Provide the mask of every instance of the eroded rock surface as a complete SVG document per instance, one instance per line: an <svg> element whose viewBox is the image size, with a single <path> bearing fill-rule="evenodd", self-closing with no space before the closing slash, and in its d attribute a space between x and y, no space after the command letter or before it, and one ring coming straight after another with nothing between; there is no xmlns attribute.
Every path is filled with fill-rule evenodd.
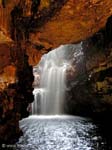
<svg viewBox="0 0 112 150"><path fill-rule="evenodd" d="M5 65L1 65L3 69L1 74L0 77L0 134L0 143L12 143L16 142L16 141L21 134L21 132L19 129L19 120L29 115L29 113L27 110L28 104L32 102L33 100L32 90L33 90L32 86L33 78L32 68L28 63L28 56L23 52L25 51L21 49L16 45L9 45L9 47L8 48L6 44L2 49L5 53L6 46L8 51L10 47L10 52L9 50L8 56L10 55L10 60L7 61L8 62L3 64ZM7 57L6 61L9 58Z"/></svg>
<svg viewBox="0 0 112 150"><path fill-rule="evenodd" d="M100 31L92 37L84 41L83 42L84 61L83 62L85 65L83 67L85 71L81 75L80 73L82 69L81 68L81 62L79 62L79 71L76 64L76 73L74 73L74 80L69 80L68 86L67 97L68 97L66 101L67 103L65 110L71 113L72 114L76 114L85 115L85 116L89 115L93 117L99 117L99 119L104 118L109 118L112 112L112 36L108 36L112 34L112 30L106 31L110 29L109 24L111 27L111 18L109 18L109 21L104 29Z"/></svg>

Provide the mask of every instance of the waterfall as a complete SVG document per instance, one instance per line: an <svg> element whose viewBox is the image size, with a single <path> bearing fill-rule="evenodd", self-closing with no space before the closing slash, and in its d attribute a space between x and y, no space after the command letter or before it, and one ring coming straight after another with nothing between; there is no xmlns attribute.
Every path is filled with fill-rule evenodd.
<svg viewBox="0 0 112 150"><path fill-rule="evenodd" d="M34 67L34 71L35 83L37 84L33 92L35 101L32 104L32 114L37 114L50 115L63 114L64 112L63 107L65 98L66 82L66 70L70 63L68 60L70 56L70 55L72 51L72 56L73 56L76 46L74 48L74 45L64 45L66 46L61 46L58 48L49 52L49 53L42 56L40 63L36 66ZM71 50L71 52L68 51Z"/></svg>

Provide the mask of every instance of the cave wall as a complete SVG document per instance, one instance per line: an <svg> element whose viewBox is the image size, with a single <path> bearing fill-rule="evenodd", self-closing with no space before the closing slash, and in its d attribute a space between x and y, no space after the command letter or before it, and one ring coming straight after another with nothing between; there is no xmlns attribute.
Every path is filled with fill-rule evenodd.
<svg viewBox="0 0 112 150"><path fill-rule="evenodd" d="M86 116L91 116L94 118L102 119L111 117L112 111L112 17L110 17L107 22L105 28L104 28L95 34L91 37L83 41L82 48L84 55L83 62L79 62L79 69L76 69L76 75L75 73L74 75L74 79L71 81L69 80L67 95L66 94L67 98L65 107L65 111L68 113ZM81 75L80 73L82 64L83 65L84 71ZM76 68L77 68L77 63L75 67ZM71 85L75 84L74 85L74 86Z"/></svg>
<svg viewBox="0 0 112 150"><path fill-rule="evenodd" d="M52 49L60 45L60 44L75 43L81 40L83 40L92 35L100 29L104 27L107 19L112 13L112 5L111 0L75 0L77 1L71 0L56 0L58 1L50 0L43 0L39 1L35 4L30 0L10 0L6 1L2 0L0 3L0 66L0 143L11 143L15 142L17 138L21 133L18 122L22 117L28 116L27 105L33 101L32 90L33 90L32 86L33 80L32 66L37 65L42 55L48 52ZM95 92L96 84L99 85L94 78L95 84L92 86ZM88 72L91 72L89 67L87 66ZM88 60L87 64L90 64L88 55ZM95 74L96 72L92 73Z"/></svg>
<svg viewBox="0 0 112 150"><path fill-rule="evenodd" d="M29 114L28 109L27 111L28 104L32 102L33 100L32 89L33 91L32 84L34 79L33 78L32 65L31 67L28 63L28 57L25 52L25 50L20 47L20 45L10 43L8 44L4 43L6 44L0 44L1 50L3 50L0 54L0 55L2 58L1 66L0 81L0 143L12 143L16 142L18 138L22 133L19 128L19 120L23 118L28 116Z"/></svg>

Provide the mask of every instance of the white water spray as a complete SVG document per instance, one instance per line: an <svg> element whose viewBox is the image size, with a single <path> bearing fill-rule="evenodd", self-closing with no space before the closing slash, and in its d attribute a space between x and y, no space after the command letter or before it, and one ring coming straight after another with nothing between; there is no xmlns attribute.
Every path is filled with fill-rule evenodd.
<svg viewBox="0 0 112 150"><path fill-rule="evenodd" d="M54 50L43 56L40 62L34 69L34 76L38 75L40 77L39 86L35 88L33 92L34 94L35 100L32 104L32 114L38 114L49 115L64 114L64 112L63 108L65 96L66 82L66 70L67 68L70 64L69 60L67 60L67 58L69 59L70 51L68 50L71 50L73 56L73 52L75 51L76 45L74 48L74 45L64 45L66 46L61 46L58 48ZM80 45L76 46L78 47L79 46L80 48Z"/></svg>

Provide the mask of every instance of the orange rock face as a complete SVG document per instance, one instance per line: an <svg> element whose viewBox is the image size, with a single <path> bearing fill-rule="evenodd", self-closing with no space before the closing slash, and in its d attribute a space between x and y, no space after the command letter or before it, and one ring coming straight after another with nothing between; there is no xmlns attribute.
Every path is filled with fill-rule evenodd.
<svg viewBox="0 0 112 150"><path fill-rule="evenodd" d="M86 38L92 35L100 29L103 28L106 22L107 18L111 15L112 15L112 1L110 0L68 0L67 2L62 8L55 16L40 29L39 40L44 42L45 41L52 44L53 45L58 46L62 44L68 43L72 43L77 42Z"/></svg>
<svg viewBox="0 0 112 150"><path fill-rule="evenodd" d="M105 24L108 17L112 15L112 4L111 0L66 0L65 4L64 4L60 10L53 15L49 20L49 17L47 22L46 20L46 23L42 25L43 26L37 30L39 31L34 33L36 34L31 34L31 41L38 41L43 44L46 43L46 42L54 47L58 46L62 44L73 43L77 42L91 36L100 29L104 27ZM13 8L18 4L19 0L15 1L16 0L11 1L9 0L6 4L6 8L3 8L1 2L0 5L0 15L1 21L0 26L4 28L9 32L10 30L10 24L11 18L10 14ZM24 0L20 5L22 6L23 10L23 17L27 17L31 15L31 0ZM49 10L50 8L50 2L52 1L46 0L42 0L39 9L40 11L44 9Z"/></svg>
<svg viewBox="0 0 112 150"><path fill-rule="evenodd" d="M2 74L0 74L0 91L3 90L8 87L9 84L12 84L16 82L16 67L14 65L10 65L6 67L5 67Z"/></svg>
<svg viewBox="0 0 112 150"><path fill-rule="evenodd" d="M29 44L27 44L27 50L26 48L27 51L26 52L29 57L28 61L30 65L34 66L39 63L40 60L42 55L42 51L39 51L31 45Z"/></svg>
<svg viewBox="0 0 112 150"><path fill-rule="evenodd" d="M0 44L0 69L1 67L0 72L4 71L3 70L3 68L7 66L8 64L9 66L10 60L10 47L9 49L8 45L4 44Z"/></svg>

